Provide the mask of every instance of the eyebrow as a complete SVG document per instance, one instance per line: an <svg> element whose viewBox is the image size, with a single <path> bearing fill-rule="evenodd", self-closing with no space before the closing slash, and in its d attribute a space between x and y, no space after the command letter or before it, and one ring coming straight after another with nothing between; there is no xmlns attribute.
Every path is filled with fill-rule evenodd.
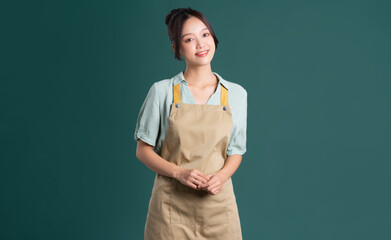
<svg viewBox="0 0 391 240"><path fill-rule="evenodd" d="M187 35L191 34L192 33L187 33L185 34L184 34L180 37L182 38ZM207 26L206 28L199 30L201 31L208 30Z"/></svg>

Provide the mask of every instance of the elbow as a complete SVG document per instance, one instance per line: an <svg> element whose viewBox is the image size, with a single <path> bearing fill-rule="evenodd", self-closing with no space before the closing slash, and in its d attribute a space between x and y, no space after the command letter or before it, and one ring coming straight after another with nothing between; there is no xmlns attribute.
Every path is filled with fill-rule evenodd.
<svg viewBox="0 0 391 240"><path fill-rule="evenodd" d="M141 161L142 155L142 150L140 145L140 141L137 141L136 154L136 158Z"/></svg>
<svg viewBox="0 0 391 240"><path fill-rule="evenodd" d="M142 161L143 157L143 153L141 149L139 148L137 148L136 151L136 157L139 161L143 162L143 159Z"/></svg>
<svg viewBox="0 0 391 240"><path fill-rule="evenodd" d="M138 159L142 162L146 161L149 156L151 156L151 152L152 154L154 152L153 147L154 146L150 145L142 140L140 139L138 139L137 142L136 155L137 159Z"/></svg>
<svg viewBox="0 0 391 240"><path fill-rule="evenodd" d="M143 160L148 152L151 151L153 151L153 146L148 145L148 144L143 141L139 139L137 141L136 155L137 159L143 162Z"/></svg>

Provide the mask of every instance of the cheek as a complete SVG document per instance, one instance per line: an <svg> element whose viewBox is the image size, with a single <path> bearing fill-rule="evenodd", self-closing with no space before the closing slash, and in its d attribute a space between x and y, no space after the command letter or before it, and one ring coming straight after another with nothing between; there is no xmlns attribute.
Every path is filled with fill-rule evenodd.
<svg viewBox="0 0 391 240"><path fill-rule="evenodd" d="M185 52L188 50L188 44L183 44L181 45L181 49L184 53Z"/></svg>
<svg viewBox="0 0 391 240"><path fill-rule="evenodd" d="M194 53L194 47L195 49L194 45L193 47L191 43L187 44L185 45L187 46L183 46L183 54L186 55L193 55Z"/></svg>
<svg viewBox="0 0 391 240"><path fill-rule="evenodd" d="M215 44L213 38L211 38L208 42L209 46L211 46L214 50L215 48Z"/></svg>

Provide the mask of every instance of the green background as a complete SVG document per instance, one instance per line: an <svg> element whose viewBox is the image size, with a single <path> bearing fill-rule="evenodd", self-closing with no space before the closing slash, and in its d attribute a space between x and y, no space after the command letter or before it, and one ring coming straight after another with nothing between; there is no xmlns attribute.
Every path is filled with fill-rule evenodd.
<svg viewBox="0 0 391 240"><path fill-rule="evenodd" d="M2 2L1 11L1 69L0 102L1 106L0 239L95 239L142 239L150 195L155 174L135 157L136 144L133 137L138 112L152 83L175 75L185 68L185 64L174 59L163 18L172 8L191 7L204 13L211 23L220 42L212 63L212 69L226 79L241 84L248 92L248 125L247 152L233 179L244 239L290 240L391 239L390 208L390 128L391 26L390 3L386 1L301 1L204 1L157 1L99 1L51 1Z"/></svg>

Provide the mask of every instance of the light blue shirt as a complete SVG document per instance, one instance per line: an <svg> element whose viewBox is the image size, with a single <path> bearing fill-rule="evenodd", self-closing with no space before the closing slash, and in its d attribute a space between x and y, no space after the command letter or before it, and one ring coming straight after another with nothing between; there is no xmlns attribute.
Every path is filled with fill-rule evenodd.
<svg viewBox="0 0 391 240"><path fill-rule="evenodd" d="M170 79L166 79L155 82L150 88L148 93L141 107L138 117L134 134L134 140L140 139L154 147L154 151L160 155L162 145L165 138L166 132L169 122L169 117L171 105L173 101L173 86L180 82L181 94L181 103L197 104L188 87L188 84L183 75L182 71ZM247 91L241 85L225 80L219 74L212 72L218 77L219 83L216 90L211 96L206 104L209 105L220 105L221 84L225 86L228 90L228 104L232 112L233 126L230 140L227 149L227 156L236 154L243 155L246 151L246 138L247 116Z"/></svg>

